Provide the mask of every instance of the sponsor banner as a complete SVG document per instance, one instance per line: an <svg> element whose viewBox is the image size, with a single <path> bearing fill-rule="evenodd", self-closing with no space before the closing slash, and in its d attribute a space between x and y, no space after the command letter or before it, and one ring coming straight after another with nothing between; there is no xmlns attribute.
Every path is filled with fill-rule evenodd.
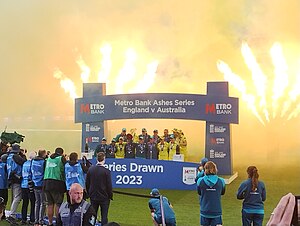
<svg viewBox="0 0 300 226"><path fill-rule="evenodd" d="M82 152L94 152L98 144L99 145L100 144L102 139L104 135L103 124L105 123L101 122L91 122L87 123L82 123Z"/></svg>
<svg viewBox="0 0 300 226"><path fill-rule="evenodd" d="M238 123L238 99L236 98L223 96L213 96L190 94L121 94L123 95L92 96L75 99L75 122L78 123L93 122L118 119L151 118L161 118L180 119L201 120L228 123Z"/></svg>
<svg viewBox="0 0 300 226"><path fill-rule="evenodd" d="M231 153L230 144L230 129L229 124L212 122L207 122L206 125L206 151L205 156L210 160L216 163L218 168L218 174L227 175L231 175L232 173Z"/></svg>
<svg viewBox="0 0 300 226"><path fill-rule="evenodd" d="M113 188L150 188L156 187L160 189L168 189L191 190L196 190L195 176L196 178L196 170L199 164L186 162L168 161L161 160L139 159L108 159L107 157L105 165L111 172L112 178ZM93 165L96 164L96 159L91 159Z"/></svg>

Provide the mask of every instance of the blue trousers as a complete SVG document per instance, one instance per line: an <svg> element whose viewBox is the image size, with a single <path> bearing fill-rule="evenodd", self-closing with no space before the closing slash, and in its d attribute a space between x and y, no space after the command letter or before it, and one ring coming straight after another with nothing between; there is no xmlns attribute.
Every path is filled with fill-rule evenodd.
<svg viewBox="0 0 300 226"><path fill-rule="evenodd" d="M253 222L253 226L262 226L263 224L263 222L264 214L247 213L243 211L242 212L242 222L243 226L251 226Z"/></svg>

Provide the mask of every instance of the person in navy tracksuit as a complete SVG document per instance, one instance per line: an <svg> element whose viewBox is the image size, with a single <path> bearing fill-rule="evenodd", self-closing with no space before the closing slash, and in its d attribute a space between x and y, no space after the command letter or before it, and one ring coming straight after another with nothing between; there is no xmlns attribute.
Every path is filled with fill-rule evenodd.
<svg viewBox="0 0 300 226"><path fill-rule="evenodd" d="M217 169L216 165L212 161L208 161L205 165L204 169L205 171L205 175L199 178L197 182L197 190L199 195L201 196L200 201L200 225L207 226L211 226L222 225L222 214L221 199L221 195L225 195L225 183L224 179L217 176Z"/></svg>
<svg viewBox="0 0 300 226"><path fill-rule="evenodd" d="M266 199L266 191L265 186L263 182L258 180L259 176L257 168L254 166L249 166L247 169L248 179L242 182L238 189L237 195L237 199L243 199L242 212L242 222L243 226L249 226L253 224L255 226L261 226L263 222L264 214L264 202Z"/></svg>

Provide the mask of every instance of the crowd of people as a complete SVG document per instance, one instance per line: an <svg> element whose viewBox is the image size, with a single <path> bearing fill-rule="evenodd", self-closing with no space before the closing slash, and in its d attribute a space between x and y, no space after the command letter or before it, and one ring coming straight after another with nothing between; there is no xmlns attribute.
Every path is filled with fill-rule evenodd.
<svg viewBox="0 0 300 226"><path fill-rule="evenodd" d="M37 152L32 151L28 153L17 144L9 146L1 144L0 161L0 210L5 209L8 201L8 189L11 189L12 197L9 216L5 216L5 211L0 211L1 220L5 219L12 224L17 223L16 211L22 200L21 224L39 226L44 224L45 215L48 217L48 225L53 225L54 216L56 216L56 226L77 225L95 225L97 220L97 213L100 208L101 225L111 225L108 221L108 213L110 202L113 198L111 172L104 166L107 153L103 151L96 153L97 164L93 166L85 157L80 163L77 152L72 152L67 158L62 147L57 147L53 153L42 149ZM195 180L199 197L200 209L200 225L211 226L223 224L222 215L221 196L225 194L225 180L217 175L217 167L215 163L203 157L200 164ZM248 179L242 182L237 191L237 199L243 200L242 209L242 226L262 225L264 214L264 202L266 198L266 190L263 182L258 180L258 170L254 165L247 168ZM166 225L172 226L176 225L175 213L168 199L162 196L158 199L160 195L159 190L155 188L150 193L149 207L154 225L159 225L164 221ZM173 138L170 135L170 141L163 141L169 144ZM64 202L65 192L68 200ZM163 140L160 136L159 143ZM31 209L28 211L29 203ZM90 202L86 201L89 197Z"/></svg>
<svg viewBox="0 0 300 226"><path fill-rule="evenodd" d="M103 137L100 144L95 148L94 157L100 152L104 152L107 158L139 158L150 159L169 160L173 160L174 155L178 155L181 154L184 158L185 162L187 158L187 140L182 130L174 128L172 131L174 133L170 134L168 129L164 129L163 135L159 136L158 133L159 133L157 129L153 130L153 134L149 135L146 128L142 128L141 134L137 135L136 129L131 129L128 134L126 128L123 128L120 134L117 134L116 137L111 140L111 143L108 143L107 139Z"/></svg>
<svg viewBox="0 0 300 226"><path fill-rule="evenodd" d="M101 221L102 225L108 224L108 210L110 201L112 198L112 184L110 171L104 167L105 159L104 153L98 153L97 158L97 164L93 166L84 156L80 163L76 152L72 152L67 158L62 147L57 147L53 154L41 149L37 153L33 151L28 153L28 160L25 154L26 150L22 149L19 144L15 144L8 146L2 143L0 166L0 192L1 202L5 210L8 200L8 189L11 188L12 198L8 217L5 215L5 211L2 211L1 220L7 220L11 225L15 225L18 221L17 216L17 209L22 200L21 225L31 225L38 226L45 225L45 215L48 219L48 225L53 225L54 216L56 216L56 226L81 225L95 225L99 206L101 214ZM67 197L67 201L63 203L65 192ZM84 200L90 197L90 203ZM30 209L28 212L29 202L30 204ZM29 211L29 220L27 217ZM84 224L78 224L79 221Z"/></svg>

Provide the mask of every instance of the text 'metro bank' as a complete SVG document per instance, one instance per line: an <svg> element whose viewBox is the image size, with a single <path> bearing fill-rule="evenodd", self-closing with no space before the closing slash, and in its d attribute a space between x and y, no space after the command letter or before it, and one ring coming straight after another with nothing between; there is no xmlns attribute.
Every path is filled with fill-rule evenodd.
<svg viewBox="0 0 300 226"><path fill-rule="evenodd" d="M99 83L83 83L83 97L75 99L75 123L82 123L82 152L87 142L91 150L94 150L105 133L104 121L108 120L127 119L172 119L195 120L206 121L205 156L216 163L220 174L228 175L232 174L232 169L230 137L230 124L238 124L239 120L238 107L238 98L233 97L229 97L228 82L207 82L207 95L195 94L165 93L148 93L130 94L106 95L105 88L105 84ZM199 150L204 149L199 146Z"/></svg>

